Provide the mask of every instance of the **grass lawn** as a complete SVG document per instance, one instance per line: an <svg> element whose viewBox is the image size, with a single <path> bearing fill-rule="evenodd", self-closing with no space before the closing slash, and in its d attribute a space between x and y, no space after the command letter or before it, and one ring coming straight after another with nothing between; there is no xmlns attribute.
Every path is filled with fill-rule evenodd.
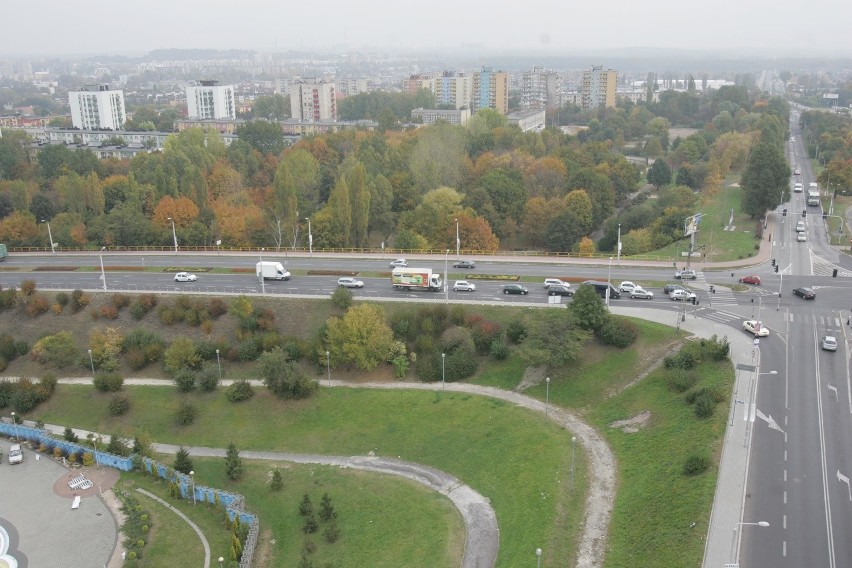
<svg viewBox="0 0 852 568"><path fill-rule="evenodd" d="M528 562L530 543L550 543L547 566L566 565L574 558L585 487L584 462L578 454L574 487L570 487L571 452L570 439L562 429L537 414L501 401L457 393L323 389L310 400L283 403L261 388L253 399L239 405L228 402L222 393L188 395L199 409L197 421L187 428L178 427L171 416L181 397L172 388L136 387L127 389L132 405L130 412L121 418L109 418L106 406L110 397L96 394L91 387L60 386L57 394L32 417L48 422L128 435L146 430L154 440L180 444L224 447L233 439L240 448L345 455L374 453L427 464L453 474L489 498L496 511L501 532L498 566L516 567ZM258 507L263 527L283 523L274 507L266 514ZM219 485L248 495L250 488L240 483ZM441 553L451 557L457 547L447 537ZM448 530L444 519L432 521L444 531ZM402 522L388 526L410 526Z"/></svg>

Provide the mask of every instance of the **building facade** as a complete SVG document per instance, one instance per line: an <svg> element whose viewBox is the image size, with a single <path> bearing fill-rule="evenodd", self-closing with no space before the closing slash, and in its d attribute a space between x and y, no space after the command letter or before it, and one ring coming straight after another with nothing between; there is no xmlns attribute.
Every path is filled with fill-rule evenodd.
<svg viewBox="0 0 852 568"><path fill-rule="evenodd" d="M616 91L617 71L610 69L604 70L602 66L594 66L589 70L583 72L582 87L581 91L582 95L582 109L593 109L602 107L609 108L614 108L616 104Z"/></svg>
<svg viewBox="0 0 852 568"><path fill-rule="evenodd" d="M110 89L108 84L86 86L82 91L69 91L69 103L71 110L72 124L75 128L83 130L121 130L126 122L126 115L123 91Z"/></svg>
<svg viewBox="0 0 852 568"><path fill-rule="evenodd" d="M522 78L522 90L521 105L528 108L541 107L548 109L558 108L561 104L560 96L562 81L562 76L554 71L534 66L531 71L524 72Z"/></svg>
<svg viewBox="0 0 852 568"><path fill-rule="evenodd" d="M419 108L411 110L411 116L412 120L418 120L425 125L429 125L441 120L453 125L463 126L470 120L471 113L469 108L453 110L449 109L427 109Z"/></svg>
<svg viewBox="0 0 852 568"><path fill-rule="evenodd" d="M443 73L440 77L436 77L433 82L433 93L435 94L438 104L447 105L451 105L457 110L471 107L472 89L473 80L471 76L463 73L457 73L448 71Z"/></svg>
<svg viewBox="0 0 852 568"><path fill-rule="evenodd" d="M337 120L336 95L336 88L334 82L317 82L313 83L302 82L291 85L290 93L291 111L291 118L304 121Z"/></svg>
<svg viewBox="0 0 852 568"><path fill-rule="evenodd" d="M546 127L546 110L542 107L538 107L511 113L507 115L507 120L510 125L516 125L524 132L540 132Z"/></svg>
<svg viewBox="0 0 852 568"><path fill-rule="evenodd" d="M474 73L472 84L472 110L474 114L481 108L490 108L505 116L508 112L508 95L509 89L508 85L509 81L508 73L501 71L494 71L493 69L485 67L481 71Z"/></svg>
<svg viewBox="0 0 852 568"><path fill-rule="evenodd" d="M236 109L234 89L234 85L219 85L217 81L205 80L200 81L200 85L186 87L187 109L187 115L189 119L204 120L236 119Z"/></svg>
<svg viewBox="0 0 852 568"><path fill-rule="evenodd" d="M336 78L336 83L337 95L345 97L352 96L368 92L368 81L364 78L354 78L349 77L345 78Z"/></svg>

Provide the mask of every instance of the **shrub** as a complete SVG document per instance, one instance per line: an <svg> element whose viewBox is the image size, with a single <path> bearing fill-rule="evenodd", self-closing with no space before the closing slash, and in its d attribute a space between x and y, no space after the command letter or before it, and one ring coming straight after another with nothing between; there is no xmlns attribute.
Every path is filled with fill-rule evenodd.
<svg viewBox="0 0 852 568"><path fill-rule="evenodd" d="M684 475L689 476L693 476L701 474L710 467L711 462L708 456L701 454L692 454L685 461L683 469Z"/></svg>
<svg viewBox="0 0 852 568"><path fill-rule="evenodd" d="M477 353L484 355L488 353L491 345L501 334L501 328L499 324L491 321L483 320L472 327L472 337Z"/></svg>
<svg viewBox="0 0 852 568"><path fill-rule="evenodd" d="M496 339L491 343L490 353L493 358L499 361L504 361L508 357L509 353L509 347L503 339Z"/></svg>
<svg viewBox="0 0 852 568"><path fill-rule="evenodd" d="M273 471L271 480L270 487L272 491L280 491L283 487L283 481L282 476L280 470L276 468Z"/></svg>
<svg viewBox="0 0 852 568"><path fill-rule="evenodd" d="M107 445L105 451L115 455L126 457L130 454L130 449L124 442L119 435L113 432L110 436L110 440Z"/></svg>
<svg viewBox="0 0 852 568"><path fill-rule="evenodd" d="M20 289L23 295L28 297L34 295L37 289L36 281L31 279L26 279L21 282Z"/></svg>
<svg viewBox="0 0 852 568"><path fill-rule="evenodd" d="M90 297L81 290L79 289L72 290L71 299L69 303L71 308L72 313L76 313L88 306L90 302Z"/></svg>
<svg viewBox="0 0 852 568"><path fill-rule="evenodd" d="M133 318L138 321L142 319L148 312L141 303L137 301L130 305L130 313Z"/></svg>
<svg viewBox="0 0 852 568"><path fill-rule="evenodd" d="M126 414L130 408L130 401L128 397L124 395L117 395L112 397L107 408L111 416L120 416Z"/></svg>
<svg viewBox="0 0 852 568"><path fill-rule="evenodd" d="M213 298L208 302L207 310L210 315L213 319L216 319L228 312L228 306L222 299L218 298Z"/></svg>
<svg viewBox="0 0 852 568"><path fill-rule="evenodd" d="M400 355L391 360L394 368L394 374L397 379L403 379L407 373L410 365L408 357L405 355Z"/></svg>
<svg viewBox="0 0 852 568"><path fill-rule="evenodd" d="M77 358L77 348L72 334L68 331L60 331L55 334L46 336L38 340L33 347L31 356L34 360L43 365L55 368L62 368L72 366Z"/></svg>
<svg viewBox="0 0 852 568"><path fill-rule="evenodd" d="M686 370L681 368L671 368L667 370L666 378L669 388L676 392L685 392L693 387L698 377Z"/></svg>
<svg viewBox="0 0 852 568"><path fill-rule="evenodd" d="M335 543L339 538L340 534L340 530L337 523L336 517L332 517L325 529L324 528L323 534L325 538L328 543Z"/></svg>
<svg viewBox="0 0 852 568"><path fill-rule="evenodd" d="M695 413L698 418L710 418L714 413L716 402L712 393L702 389L695 398L694 405L695 403Z"/></svg>
<svg viewBox="0 0 852 568"><path fill-rule="evenodd" d="M519 344L526 336L527 332L525 323L521 320L515 319L510 321L506 328L506 337L514 344Z"/></svg>
<svg viewBox="0 0 852 568"><path fill-rule="evenodd" d="M194 344L192 340L186 337L177 337L166 350L164 354L164 365L166 372L173 375L181 369L197 369L200 365L200 358L196 352Z"/></svg>
<svg viewBox="0 0 852 568"><path fill-rule="evenodd" d="M436 382L442 380L442 363L440 353L430 352L425 353L420 353L415 362L415 372L418 378L424 382Z"/></svg>
<svg viewBox="0 0 852 568"><path fill-rule="evenodd" d="M128 295L121 293L117 293L112 295L111 300L112 305L118 310L119 310L130 305L130 298Z"/></svg>
<svg viewBox="0 0 852 568"><path fill-rule="evenodd" d="M39 388L45 392L47 396L45 399L50 396L55 392L58 383L58 379L55 373L49 372L42 376L39 380Z"/></svg>
<svg viewBox="0 0 852 568"><path fill-rule="evenodd" d="M238 346L238 359L243 362L254 361L260 354L259 344L255 338L248 338L241 341Z"/></svg>
<svg viewBox="0 0 852 568"><path fill-rule="evenodd" d="M697 363L695 356L684 348L675 355L664 358L664 366L667 368L678 368L688 370L694 368Z"/></svg>
<svg viewBox="0 0 852 568"><path fill-rule="evenodd" d="M56 293L55 297L56 303L64 309L68 304L70 300L70 297L68 293L61 291Z"/></svg>
<svg viewBox="0 0 852 568"><path fill-rule="evenodd" d="M287 361L284 352L278 348L272 351L263 354L260 359L260 374L265 384L276 396L286 399L297 399L309 396L317 386L316 382L308 378L297 365L291 362Z"/></svg>
<svg viewBox="0 0 852 568"><path fill-rule="evenodd" d="M338 286L332 294L331 299L332 304L341 309L344 310L348 309L353 304L353 294L349 289L341 286Z"/></svg>
<svg viewBox="0 0 852 568"><path fill-rule="evenodd" d="M441 347L445 352L449 353L457 349L461 349L471 352L475 350L474 340L471 331L467 328L458 326L448 328L440 337Z"/></svg>
<svg viewBox="0 0 852 568"><path fill-rule="evenodd" d="M105 305L100 307L100 316L109 319L115 319L119 316L118 309L113 305Z"/></svg>
<svg viewBox="0 0 852 568"><path fill-rule="evenodd" d="M475 373L478 367L478 362L477 358L473 352L462 350L456 350L446 356L445 381L452 382L462 380L471 376Z"/></svg>
<svg viewBox="0 0 852 568"><path fill-rule="evenodd" d="M52 311L54 315L59 315L61 314L63 310L62 306L57 303L54 303L51 307L51 311Z"/></svg>
<svg viewBox="0 0 852 568"><path fill-rule="evenodd" d="M196 377L194 371L187 369L181 369L176 372L174 380L177 388L180 392L189 392L195 389L195 385Z"/></svg>
<svg viewBox="0 0 852 568"><path fill-rule="evenodd" d="M95 464L94 454L90 452L84 452L83 455L82 460L82 464L87 467L90 467Z"/></svg>
<svg viewBox="0 0 852 568"><path fill-rule="evenodd" d="M219 369L217 365L210 364L205 366L197 373L196 380L198 388L203 392L210 392L215 391L219 383Z"/></svg>
<svg viewBox="0 0 852 568"><path fill-rule="evenodd" d="M26 305L25 311L28 316L32 318L36 317L46 312L50 309L50 303L44 296L36 294L30 297Z"/></svg>
<svg viewBox="0 0 852 568"><path fill-rule="evenodd" d="M603 324L595 333L599 340L606 345L610 345L619 348L626 348L636 341L639 334L639 330L637 326L626 318L610 315Z"/></svg>
<svg viewBox="0 0 852 568"><path fill-rule="evenodd" d="M184 446L180 446L175 455L175 460L173 466L173 468L177 471L188 475L193 469L193 465L188 451Z"/></svg>
<svg viewBox="0 0 852 568"><path fill-rule="evenodd" d="M100 392L119 392L123 387L123 378L118 372L106 371L104 372L98 372L95 376L93 382L94 387Z"/></svg>
<svg viewBox="0 0 852 568"><path fill-rule="evenodd" d="M178 424L184 426L190 425L193 422L197 415L197 407L192 403L183 399L179 404L175 417Z"/></svg>
<svg viewBox="0 0 852 568"><path fill-rule="evenodd" d="M304 494L299 506L299 514L304 517L312 516L314 512L312 502L308 494Z"/></svg>
<svg viewBox="0 0 852 568"><path fill-rule="evenodd" d="M132 347L127 351L126 356L128 366L133 370L139 370L145 367L148 363L147 359L143 350L138 347Z"/></svg>
<svg viewBox="0 0 852 568"><path fill-rule="evenodd" d="M226 396L230 402L240 402L250 399L254 394L254 390L251 384L245 380L238 380L231 384L226 391Z"/></svg>
<svg viewBox="0 0 852 568"><path fill-rule="evenodd" d="M75 433L71 427L66 426L64 430L63 436L63 440L74 443L79 443L79 437Z"/></svg>
<svg viewBox="0 0 852 568"><path fill-rule="evenodd" d="M239 456L239 452L235 444L232 441L228 446L226 453L225 466L226 475L230 480L235 481L239 479L242 476L243 470L242 460Z"/></svg>

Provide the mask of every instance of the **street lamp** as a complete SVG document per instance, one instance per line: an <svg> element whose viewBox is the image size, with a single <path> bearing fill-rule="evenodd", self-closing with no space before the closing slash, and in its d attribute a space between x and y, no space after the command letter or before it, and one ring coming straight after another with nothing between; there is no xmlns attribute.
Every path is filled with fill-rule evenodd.
<svg viewBox="0 0 852 568"><path fill-rule="evenodd" d="M49 238L52 254L55 255L55 243L53 242L51 230L50 226L49 221L43 220L41 220L42 223L46 223L48 231Z"/></svg>
<svg viewBox="0 0 852 568"><path fill-rule="evenodd" d="M622 247L621 236L621 225L619 222L618 226L617 247L617 263L619 267L620 265L620 256Z"/></svg>
<svg viewBox="0 0 852 568"><path fill-rule="evenodd" d="M107 286L105 277L105 273L103 261L102 254L106 247L104 246L99 254L100 265L101 269L101 277L104 291L107 291Z"/></svg>
<svg viewBox="0 0 852 568"><path fill-rule="evenodd" d="M327 360L327 364L328 382L329 386L331 386L331 382L330 363L330 353L327 349L326 354Z"/></svg>
<svg viewBox="0 0 852 568"><path fill-rule="evenodd" d="M546 415L548 414L549 402L549 391L550 377L546 377L546 402L545 409Z"/></svg>
<svg viewBox="0 0 852 568"><path fill-rule="evenodd" d="M460 245L459 228L459 220L455 218L456 228L456 251L457 261L459 258Z"/></svg>
<svg viewBox="0 0 852 568"><path fill-rule="evenodd" d="M535 553L537 557L537 568L541 568L541 560L542 550L541 548L537 548L535 552Z"/></svg>
<svg viewBox="0 0 852 568"><path fill-rule="evenodd" d="M442 361L442 391L445 390L445 353L441 353Z"/></svg>
<svg viewBox="0 0 852 568"><path fill-rule="evenodd" d="M739 526L743 525L747 525L765 527L769 527L770 525L767 521L760 521L758 522L742 522L736 523L733 529L733 538L731 556L736 561L739 557L738 535Z"/></svg>
<svg viewBox="0 0 852 568"><path fill-rule="evenodd" d="M221 370L220 355L220 350L216 349L217 364L219 381L220 380L221 382L222 376Z"/></svg>
<svg viewBox="0 0 852 568"><path fill-rule="evenodd" d="M169 220L171 223L173 234L173 239L174 243L175 253L176 255L178 252L178 240L177 242L175 223L173 219L174 218L168 217L167 220Z"/></svg>
<svg viewBox="0 0 852 568"><path fill-rule="evenodd" d="M448 257L449 249L446 249L445 260L444 284L445 292L445 303L448 303L448 293L449 289L448 272Z"/></svg>
<svg viewBox="0 0 852 568"><path fill-rule="evenodd" d="M17 429L16 414L13 410L11 413L13 428L15 439L17 442L18 438Z"/></svg>
<svg viewBox="0 0 852 568"><path fill-rule="evenodd" d="M218 559L219 565L220 563L220 568L224 567L223 566L224 558L220 556Z"/></svg>
<svg viewBox="0 0 852 568"><path fill-rule="evenodd" d="M265 295L265 278L263 268L262 252L266 249L262 247L259 252L259 258L260 264L259 277L262 289L262 295Z"/></svg>
<svg viewBox="0 0 852 568"><path fill-rule="evenodd" d="M611 267L613 258L609 256L608 279L608 284L606 292L606 301L605 301L607 308L609 305L610 296L611 280Z"/></svg>
<svg viewBox="0 0 852 568"><path fill-rule="evenodd" d="M195 485L194 482L194 470L191 470L189 473L191 479L191 483L193 500L193 504L196 505Z"/></svg>
<svg viewBox="0 0 852 568"><path fill-rule="evenodd" d="M308 223L308 232L309 252L311 258L312 256L312 238L311 223L310 218L305 217L307 218L305 218Z"/></svg>
<svg viewBox="0 0 852 568"><path fill-rule="evenodd" d="M571 440L572 444L572 450L571 473L571 482L573 486L574 477L574 473L575 453L575 448L576 436L572 436Z"/></svg>
<svg viewBox="0 0 852 568"><path fill-rule="evenodd" d="M95 370L93 362L92 351L91 349L88 349L88 356L89 356L93 379L94 379L95 374Z"/></svg>

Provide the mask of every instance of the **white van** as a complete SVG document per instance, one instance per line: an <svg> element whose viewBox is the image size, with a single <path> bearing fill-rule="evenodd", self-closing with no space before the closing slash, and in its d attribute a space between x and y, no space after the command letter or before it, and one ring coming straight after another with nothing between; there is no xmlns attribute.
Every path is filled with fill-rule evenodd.
<svg viewBox="0 0 852 568"><path fill-rule="evenodd" d="M17 464L23 462L23 456L20 444L15 444L10 447L8 456L8 460L10 464Z"/></svg>

